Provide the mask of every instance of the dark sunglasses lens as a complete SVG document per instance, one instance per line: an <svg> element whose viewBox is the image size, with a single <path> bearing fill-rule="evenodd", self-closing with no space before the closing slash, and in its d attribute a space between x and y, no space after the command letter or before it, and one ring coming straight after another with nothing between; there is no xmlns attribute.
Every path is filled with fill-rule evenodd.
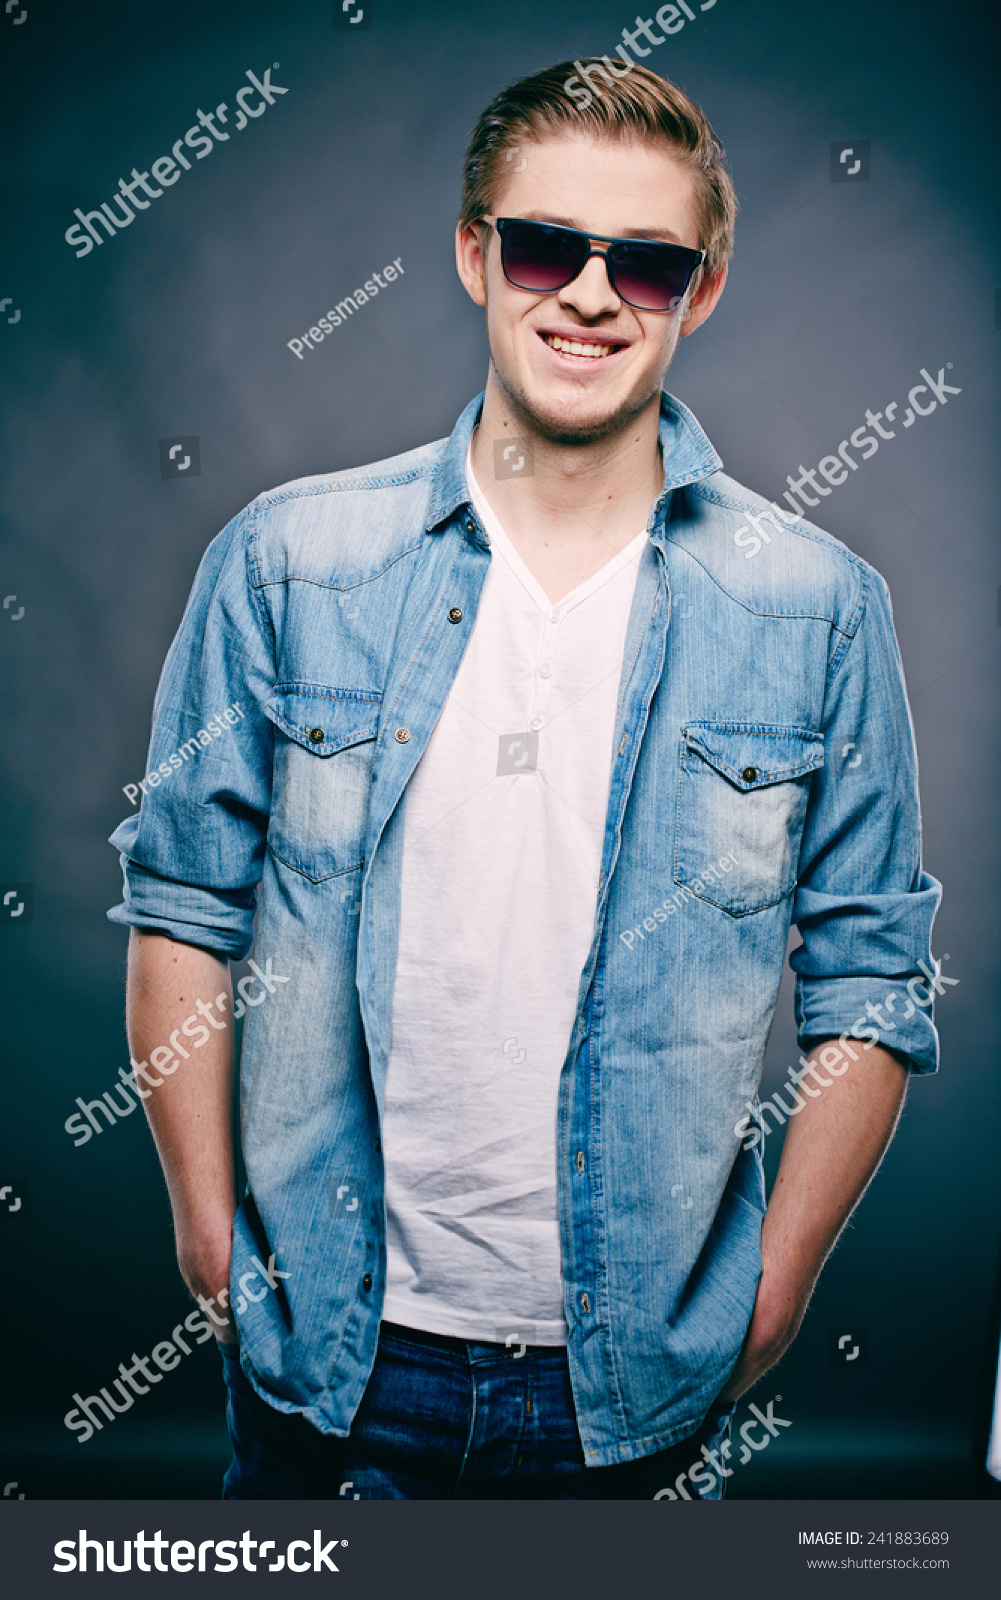
<svg viewBox="0 0 1001 1600"><path fill-rule="evenodd" d="M516 223L507 226L502 236L502 264L506 276L514 286L539 293L549 293L569 283L580 272L586 252L586 243L559 228L538 224Z"/></svg>
<svg viewBox="0 0 1001 1600"><path fill-rule="evenodd" d="M690 256L674 252L670 246L629 245L614 247L613 266L616 292L633 307L654 311L665 311L676 308L685 293L694 271Z"/></svg>

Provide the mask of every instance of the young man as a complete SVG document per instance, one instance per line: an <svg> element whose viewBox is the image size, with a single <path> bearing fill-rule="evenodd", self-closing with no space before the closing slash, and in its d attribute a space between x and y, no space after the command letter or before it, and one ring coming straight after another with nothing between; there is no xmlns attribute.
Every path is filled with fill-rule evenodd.
<svg viewBox="0 0 1001 1600"><path fill-rule="evenodd" d="M940 887L921 870L913 740L884 581L844 545L731 481L693 415L661 387L678 342L706 321L724 288L736 204L710 124L682 92L640 67L607 83L584 109L566 95L567 63L498 95L472 134L456 248L461 282L486 315L490 360L485 394L468 405L450 438L373 466L299 481L256 499L207 550L156 697L150 773L220 705L239 703L245 720L146 793L140 813L118 828L127 892L112 918L131 925L128 1030L172 1200L180 1270L216 1320L229 1385L233 1497L719 1497L727 1475L731 1407L794 1339L822 1264L888 1146L910 1071L936 1068L929 938ZM804 1061L773 1195L766 1212L755 1097L792 919L797 924L797 1020ZM240 1075L247 1196L233 1205L228 963L253 945L261 984L249 985ZM212 1018L197 1064L162 1051L193 1006Z"/></svg>

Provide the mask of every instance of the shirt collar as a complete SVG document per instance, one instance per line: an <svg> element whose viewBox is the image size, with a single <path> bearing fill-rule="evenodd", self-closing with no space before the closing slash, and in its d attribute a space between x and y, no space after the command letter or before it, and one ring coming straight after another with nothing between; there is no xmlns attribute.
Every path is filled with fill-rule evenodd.
<svg viewBox="0 0 1001 1600"><path fill-rule="evenodd" d="M694 415L681 401L664 391L661 396L659 434L664 465L664 485L652 511L651 528L657 522L673 490L722 470L722 462ZM472 434L480 419L484 397L481 392L462 412L448 441L434 477L426 527L428 533L440 531L458 509L471 503L465 471L466 458Z"/></svg>

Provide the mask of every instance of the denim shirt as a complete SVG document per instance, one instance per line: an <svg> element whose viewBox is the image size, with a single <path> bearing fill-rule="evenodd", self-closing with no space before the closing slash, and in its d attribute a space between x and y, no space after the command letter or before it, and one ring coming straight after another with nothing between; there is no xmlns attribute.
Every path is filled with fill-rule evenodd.
<svg viewBox="0 0 1001 1600"><path fill-rule="evenodd" d="M765 1197L760 1150L748 1132L793 920L803 941L793 953L799 1044L827 1035L882 1041L922 1072L937 1068L937 1040L923 983L940 886L921 869L915 749L886 587L874 569L813 525L761 521L768 503L731 480L691 412L665 393L659 418L665 482L650 517L625 643L595 921L559 1088L555 1157L569 1369L587 1465L626 1462L666 1447L695 1431L737 1361L755 1300ZM247 1376L268 1402L334 1436L347 1434L375 1359L386 1268L384 1174L379 1134L393 1015L406 787L441 713L474 624L491 548L470 503L463 465L483 397L468 405L450 438L364 468L298 480L259 497L213 540L202 561L157 691L145 798L112 837L124 860L125 896L110 918L256 964L291 981L247 985L241 1065L242 1140L249 1187L235 1219L231 1287ZM231 704L241 719L210 739L203 724Z"/></svg>

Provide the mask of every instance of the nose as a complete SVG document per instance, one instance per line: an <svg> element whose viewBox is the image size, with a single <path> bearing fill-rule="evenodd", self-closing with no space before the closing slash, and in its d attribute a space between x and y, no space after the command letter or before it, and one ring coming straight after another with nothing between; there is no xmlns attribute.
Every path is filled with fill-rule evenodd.
<svg viewBox="0 0 1001 1600"><path fill-rule="evenodd" d="M578 276L557 293L560 305L574 309L584 320L591 320L599 316L617 313L622 303L611 287L602 252L595 252L586 263Z"/></svg>

